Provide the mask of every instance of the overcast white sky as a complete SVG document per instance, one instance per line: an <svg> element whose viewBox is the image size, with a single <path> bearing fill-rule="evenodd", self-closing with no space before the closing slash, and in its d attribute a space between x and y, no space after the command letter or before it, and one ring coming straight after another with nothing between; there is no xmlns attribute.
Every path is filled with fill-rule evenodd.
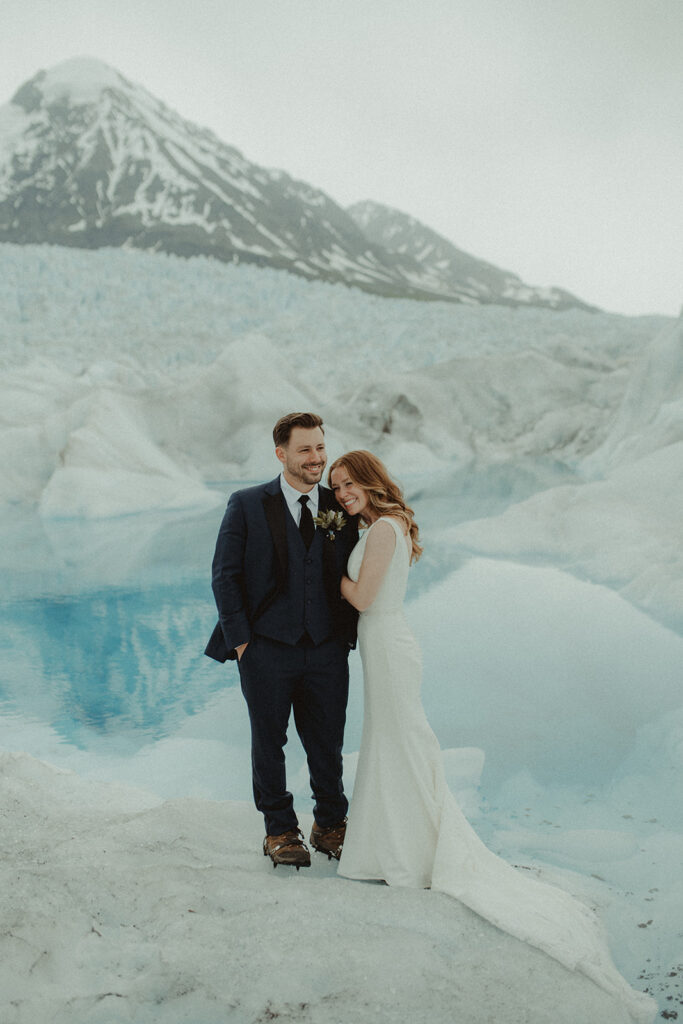
<svg viewBox="0 0 683 1024"><path fill-rule="evenodd" d="M190 120L206 125L256 163L278 167L325 190L342 206L368 197L412 214L473 255L515 272L532 285L559 285L612 312L678 314L683 302L683 0L0 0L0 104L37 71L76 55L96 56L148 89Z"/></svg>

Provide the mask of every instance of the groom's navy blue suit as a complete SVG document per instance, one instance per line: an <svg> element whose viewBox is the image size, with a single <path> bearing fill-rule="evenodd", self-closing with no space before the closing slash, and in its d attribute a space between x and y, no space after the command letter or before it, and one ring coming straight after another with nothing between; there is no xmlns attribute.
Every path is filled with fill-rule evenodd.
<svg viewBox="0 0 683 1024"><path fill-rule="evenodd" d="M331 538L319 527L308 550L286 505L279 479L232 493L216 543L212 584L220 618L204 653L220 662L236 657L235 647L249 642L239 662L241 685L248 706L252 733L252 767L255 805L264 814L267 834L276 835L298 826L292 798L286 787L284 747L290 710L307 756L316 822L325 829L344 818L348 807L342 784L342 749L348 691L348 650L355 645L357 612L340 597L340 583L348 557L358 537L357 522L351 519ZM319 485L319 512L339 508L331 491Z"/></svg>

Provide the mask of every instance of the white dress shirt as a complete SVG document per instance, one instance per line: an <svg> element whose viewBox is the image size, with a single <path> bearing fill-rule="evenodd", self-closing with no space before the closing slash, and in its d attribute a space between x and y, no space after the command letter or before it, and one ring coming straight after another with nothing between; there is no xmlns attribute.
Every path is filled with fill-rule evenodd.
<svg viewBox="0 0 683 1024"><path fill-rule="evenodd" d="M280 478L281 488L288 508L298 528L300 521L302 507L299 500L302 496L302 492L298 491L287 482L282 472ZM318 514L319 496L319 490L318 485L314 485L310 492L305 492L308 499L308 503L313 519Z"/></svg>

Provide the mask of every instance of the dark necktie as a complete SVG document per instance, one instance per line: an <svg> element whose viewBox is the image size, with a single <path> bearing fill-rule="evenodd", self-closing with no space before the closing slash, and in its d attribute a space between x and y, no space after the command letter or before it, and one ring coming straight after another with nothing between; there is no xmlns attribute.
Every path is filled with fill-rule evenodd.
<svg viewBox="0 0 683 1024"><path fill-rule="evenodd" d="M303 495L298 499L301 506L301 513L299 525L299 530L307 550L310 546L315 532L315 528L310 508L308 506L309 499L307 495Z"/></svg>

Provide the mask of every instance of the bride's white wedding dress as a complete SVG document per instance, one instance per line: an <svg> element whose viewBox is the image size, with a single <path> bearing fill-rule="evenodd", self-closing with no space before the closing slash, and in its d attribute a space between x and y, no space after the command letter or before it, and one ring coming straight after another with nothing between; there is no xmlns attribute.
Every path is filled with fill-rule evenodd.
<svg viewBox="0 0 683 1024"><path fill-rule="evenodd" d="M582 971L623 1003L634 1021L650 1024L657 1010L653 999L632 989L611 961L602 927L592 910L568 893L523 874L492 853L471 828L446 785L439 744L426 719L420 699L421 661L419 648L410 631L403 609L410 559L408 542L397 520L387 517L396 532L396 548L379 592L371 606L360 615L358 635L364 675L364 722L357 771L339 873L351 879L384 880L390 885L438 890L456 898L495 926L554 957L569 969ZM351 554L347 568L350 578L357 581L369 530L366 530Z"/></svg>

